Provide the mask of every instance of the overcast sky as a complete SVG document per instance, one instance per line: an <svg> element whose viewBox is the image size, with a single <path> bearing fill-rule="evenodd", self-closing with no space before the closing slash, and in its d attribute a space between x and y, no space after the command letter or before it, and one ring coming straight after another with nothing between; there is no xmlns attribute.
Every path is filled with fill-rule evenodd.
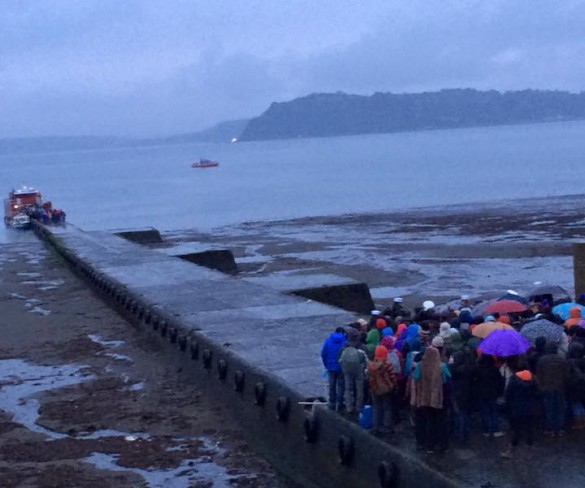
<svg viewBox="0 0 585 488"><path fill-rule="evenodd" d="M585 0L157 0L0 0L0 137L74 135L150 136L191 132L211 126L217 122L260 115L274 101L284 101L314 92L342 91L369 95L377 91L408 92L456 87L505 90L531 88L585 91Z"/></svg>

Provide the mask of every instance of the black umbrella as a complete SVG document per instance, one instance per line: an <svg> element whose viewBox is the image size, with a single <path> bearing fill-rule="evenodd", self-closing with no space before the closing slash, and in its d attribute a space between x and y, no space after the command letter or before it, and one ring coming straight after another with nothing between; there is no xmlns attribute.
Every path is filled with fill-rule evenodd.
<svg viewBox="0 0 585 488"><path fill-rule="evenodd" d="M529 299L516 293L514 293L510 290L508 290L506 294L503 295L498 298L498 301L503 300L511 300L516 301L525 305L529 304Z"/></svg>
<svg viewBox="0 0 585 488"><path fill-rule="evenodd" d="M526 294L531 300L535 301L541 299L544 297L549 296L553 302L571 301L571 297L567 290L562 287L558 285L546 284L539 284L533 286Z"/></svg>

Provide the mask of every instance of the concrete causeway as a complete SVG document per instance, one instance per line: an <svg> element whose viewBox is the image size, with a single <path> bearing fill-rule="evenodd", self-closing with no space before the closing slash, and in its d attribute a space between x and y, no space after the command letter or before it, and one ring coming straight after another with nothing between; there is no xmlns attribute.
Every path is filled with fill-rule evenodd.
<svg viewBox="0 0 585 488"><path fill-rule="evenodd" d="M201 267L102 231L84 232L68 223L67 227L51 227L51 232L63 242L64 246L86 262L90 262L94 269L111 277L124 286L129 293L140 297L157 308L177 317L182 323L219 344L229 344L229 349L247 361L283 379L306 398L324 396L325 390L320 352L323 339L338 326L345 325L356 319L353 315L337 308L291 295L283 294L270 287Z"/></svg>
<svg viewBox="0 0 585 488"><path fill-rule="evenodd" d="M284 293L272 287L208 269L102 231L85 232L71 224L61 227L46 227L35 223L35 232L65 258L70 267L131 323L149 334L163 345L162 353L207 394L213 395L237 418L259 450L280 470L302 486L311 487L443 487L470 486L433 469L411 453L374 437L354 422L320 405L307 405L305 400L327 396L320 354L322 342L336 327L349 324L356 316L338 308Z"/></svg>

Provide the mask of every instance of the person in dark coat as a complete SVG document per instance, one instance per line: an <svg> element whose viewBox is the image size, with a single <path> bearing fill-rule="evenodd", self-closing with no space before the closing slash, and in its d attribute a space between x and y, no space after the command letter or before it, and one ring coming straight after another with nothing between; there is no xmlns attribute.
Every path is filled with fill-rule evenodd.
<svg viewBox="0 0 585 488"><path fill-rule="evenodd" d="M347 341L344 327L338 327L324 342L321 351L321 356L323 364L327 371L329 387L329 408L333 410L344 411L345 409L344 399L345 389L344 374L339 363L339 358L341 350Z"/></svg>
<svg viewBox="0 0 585 488"><path fill-rule="evenodd" d="M473 383L475 386L475 394L481 417L483 431L483 435L487 437L502 437L504 434L500 429L500 423L497 406L497 398L503 394L505 381L496 365L493 357L488 355L483 355L478 360L473 373Z"/></svg>
<svg viewBox="0 0 585 488"><path fill-rule="evenodd" d="M517 447L522 436L524 436L527 445L531 446L533 442L534 413L538 402L538 387L533 375L527 368L527 364L525 363L520 365L517 371L510 377L505 392L506 405L511 433L510 445L507 451L501 453L502 458L512 458L514 449Z"/></svg>
<svg viewBox="0 0 585 488"><path fill-rule="evenodd" d="M536 373L536 365L539 359L545 354L546 338L544 337L537 337L535 340L534 347L527 355L527 359L529 368L532 373Z"/></svg>
<svg viewBox="0 0 585 488"><path fill-rule="evenodd" d="M536 366L536 373L541 388L545 422L545 435L550 437L561 436L565 434L564 428L565 424L566 402L566 395L569 379L569 366L567 360L561 357L557 354L557 344L548 342L545 348L546 354L539 359Z"/></svg>
<svg viewBox="0 0 585 488"><path fill-rule="evenodd" d="M451 397L452 427L455 439L464 445L468 444L470 432L470 416L472 408L473 356L465 349L461 348L453 352L449 360L449 369L451 373Z"/></svg>
<svg viewBox="0 0 585 488"><path fill-rule="evenodd" d="M572 429L576 430L585 428L585 346L578 342L570 343L568 354L569 370L569 383L567 395L571 407L570 412L572 416Z"/></svg>
<svg viewBox="0 0 585 488"><path fill-rule="evenodd" d="M572 343L579 343L585 346L585 328L584 328L580 326L574 326L574 331L572 335Z"/></svg>

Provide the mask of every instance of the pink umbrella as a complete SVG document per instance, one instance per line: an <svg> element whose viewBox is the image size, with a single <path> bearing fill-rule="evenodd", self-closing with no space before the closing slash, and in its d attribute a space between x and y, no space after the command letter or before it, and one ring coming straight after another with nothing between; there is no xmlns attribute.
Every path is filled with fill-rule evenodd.
<svg viewBox="0 0 585 488"><path fill-rule="evenodd" d="M500 314L515 313L519 313L527 310L527 306L515 300L504 300L499 300L489 304L484 310L484 313L488 314L492 314L496 313Z"/></svg>

